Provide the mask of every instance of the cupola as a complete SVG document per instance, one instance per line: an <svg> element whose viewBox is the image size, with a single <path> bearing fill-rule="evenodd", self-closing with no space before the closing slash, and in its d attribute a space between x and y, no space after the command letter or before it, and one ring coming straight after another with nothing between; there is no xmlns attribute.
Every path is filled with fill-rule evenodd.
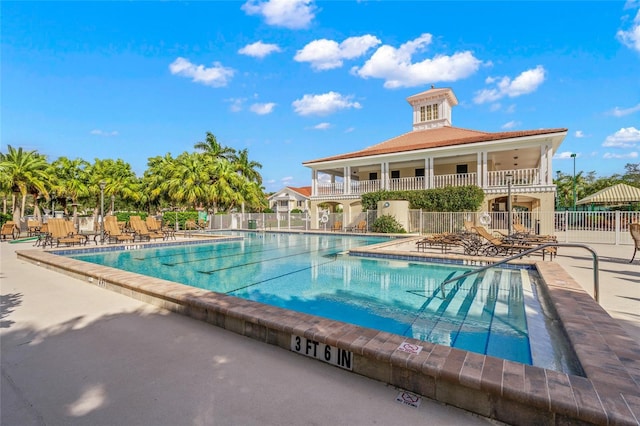
<svg viewBox="0 0 640 426"><path fill-rule="evenodd" d="M458 104L457 98L450 88L436 88L433 86L428 90L408 97L407 100L413 109L413 130L423 130L448 126L452 125L451 113L452 107Z"/></svg>

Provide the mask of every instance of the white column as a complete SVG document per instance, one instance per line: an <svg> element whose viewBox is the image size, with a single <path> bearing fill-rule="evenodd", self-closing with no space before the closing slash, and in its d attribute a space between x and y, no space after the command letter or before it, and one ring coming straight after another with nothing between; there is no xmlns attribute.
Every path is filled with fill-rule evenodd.
<svg viewBox="0 0 640 426"><path fill-rule="evenodd" d="M343 171L344 177L343 179L344 183L343 193L346 194L350 194L351 192L351 167L349 166L345 166Z"/></svg>
<svg viewBox="0 0 640 426"><path fill-rule="evenodd" d="M482 173L483 169L482 165L483 153L484 152L478 152L477 155L476 180L477 179L476 185L480 187L483 187Z"/></svg>
<svg viewBox="0 0 640 426"><path fill-rule="evenodd" d="M429 188L435 188L435 169L434 171L435 165L435 161L434 157L429 157L428 159L429 167L427 173L428 171L427 177L428 175L429 184Z"/></svg>
<svg viewBox="0 0 640 426"><path fill-rule="evenodd" d="M316 169L312 169L311 171L312 189L312 196L314 196L318 195L317 192L317 175L318 173Z"/></svg>
<svg viewBox="0 0 640 426"><path fill-rule="evenodd" d="M488 158L487 151L483 151L482 154L483 154L482 163L482 184L483 182L482 188L487 188L488 186L488 164L487 160Z"/></svg>
<svg viewBox="0 0 640 426"><path fill-rule="evenodd" d="M548 184L552 184L552 147L547 145L546 149L547 171L545 179L545 184L550 185Z"/></svg>
<svg viewBox="0 0 640 426"><path fill-rule="evenodd" d="M424 160L424 172L425 170L424 177L424 189L428 189L431 188L431 157L426 157Z"/></svg>
<svg viewBox="0 0 640 426"><path fill-rule="evenodd" d="M384 189L388 189L389 185L388 178L388 162L385 162L381 163L381 188Z"/></svg>

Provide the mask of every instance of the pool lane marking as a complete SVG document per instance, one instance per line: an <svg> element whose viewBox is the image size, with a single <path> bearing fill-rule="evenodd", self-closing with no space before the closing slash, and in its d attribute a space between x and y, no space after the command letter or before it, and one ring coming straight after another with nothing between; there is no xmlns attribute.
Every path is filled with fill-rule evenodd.
<svg viewBox="0 0 640 426"><path fill-rule="evenodd" d="M335 252L333 256L332 260L314 265L306 267L293 271L288 272L277 276L275 276L253 283L228 291L224 294L230 294L251 287L273 280L277 279L302 272L306 270L310 270L336 261L338 256L339 252ZM322 256L326 257L327 255Z"/></svg>
<svg viewBox="0 0 640 426"><path fill-rule="evenodd" d="M331 247L333 248L322 250L313 250L301 252L270 258L264 259L260 259L255 261L239 264L232 265L220 268L207 271L196 271L199 273L211 275L219 271L237 268L255 264L273 261L313 253L320 253L324 251L328 252L337 250L339 247ZM342 250L338 250L335 255L340 252Z"/></svg>
<svg viewBox="0 0 640 426"><path fill-rule="evenodd" d="M286 249L294 249L305 245L307 244L300 244L298 245L293 245L282 248L283 247L270 248L263 250L257 250L241 252L236 252L236 253L218 256L208 257L189 260L178 262L171 263L167 262L161 262L162 265L167 266L173 266L186 264L190 263L194 263L216 259L226 258L244 255L248 254L263 253L279 250ZM231 250L231 248L228 249Z"/></svg>

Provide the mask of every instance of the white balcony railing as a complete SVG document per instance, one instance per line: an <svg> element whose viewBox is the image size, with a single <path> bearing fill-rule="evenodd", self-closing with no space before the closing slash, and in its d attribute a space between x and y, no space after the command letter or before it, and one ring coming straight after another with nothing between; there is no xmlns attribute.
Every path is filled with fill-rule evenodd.
<svg viewBox="0 0 640 426"><path fill-rule="evenodd" d="M416 190L420 190L425 189L425 182L424 177L412 177L408 178L397 178L389 180L389 190L394 191Z"/></svg>
<svg viewBox="0 0 640 426"><path fill-rule="evenodd" d="M535 168L533 169L519 169L515 170L493 171L488 172L488 178L487 187L504 186L508 185L507 175L509 174L513 177L511 179L512 185L540 185L539 170Z"/></svg>
<svg viewBox="0 0 640 426"><path fill-rule="evenodd" d="M351 194L362 194L377 191L381 189L381 180L366 180L362 181L351 181Z"/></svg>
<svg viewBox="0 0 640 426"><path fill-rule="evenodd" d="M433 176L433 188L440 188L450 186L460 186L473 185L477 184L477 180L476 173L468 173L464 174L459 174L437 175Z"/></svg>
<svg viewBox="0 0 640 426"><path fill-rule="evenodd" d="M519 169L517 170L489 171L487 181L483 185L479 185L477 173L434 175L430 186L426 186L425 177L416 177L389 179L386 188L392 191L419 190L433 188L441 188L449 186L457 187L458 186L477 185L487 188L507 186L507 173L512 175L511 181L513 186L530 186L541 185L539 169ZM383 180L369 180L359 181L351 180L349 195L357 195L377 191L383 188ZM345 191L346 187L342 181L333 183L318 183L315 196L348 195Z"/></svg>

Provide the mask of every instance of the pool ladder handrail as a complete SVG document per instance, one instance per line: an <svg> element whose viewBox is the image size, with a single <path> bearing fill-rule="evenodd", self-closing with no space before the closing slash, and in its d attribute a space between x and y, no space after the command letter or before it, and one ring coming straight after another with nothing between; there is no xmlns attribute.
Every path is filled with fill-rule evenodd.
<svg viewBox="0 0 640 426"><path fill-rule="evenodd" d="M456 277L443 281L440 285L442 296L445 297L444 286L449 283L458 281L469 276L479 273L491 268L528 255L537 251L552 247L574 247L583 248L591 252L593 259L594 283L594 292L593 296L595 301L599 303L599 264L597 252L590 247L584 244L570 243L564 243L550 242L531 248L505 259L489 264Z"/></svg>

